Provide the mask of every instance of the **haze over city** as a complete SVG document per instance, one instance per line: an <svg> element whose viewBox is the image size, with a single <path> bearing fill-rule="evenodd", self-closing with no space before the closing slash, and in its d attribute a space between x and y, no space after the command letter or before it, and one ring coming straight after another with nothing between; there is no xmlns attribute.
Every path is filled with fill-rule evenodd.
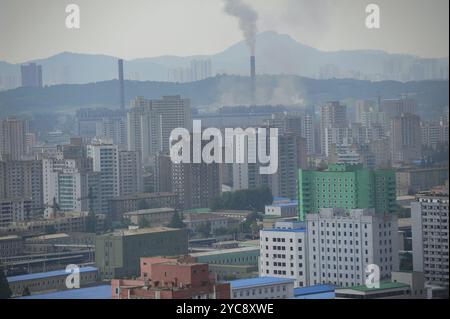
<svg viewBox="0 0 450 319"><path fill-rule="evenodd" d="M0 1L0 305L11 303L22 309L21 300L96 299L100 312L125 304L126 316L133 316L138 306L114 302L103 308L100 300L145 300L144 311L182 318L194 315L205 318L262 315L285 319L304 310L310 299L324 302L313 310L317 313L343 299L363 301L374 299L409 299L399 307L402 319L422 299L449 299L449 21L447 0L358 0L72 0ZM364 316L369 308L359 312L352 303L346 313Z"/></svg>
<svg viewBox="0 0 450 319"><path fill-rule="evenodd" d="M2 45L0 60L17 63L43 58L66 51L80 53L103 54L129 59L169 55L186 56L218 53L241 39L242 35L234 18L224 13L222 0L135 0L128 2L118 0L76 1L81 10L81 28L77 30L66 30L64 23L66 7L71 1L37 0L2 0L0 15L0 41ZM382 27L378 30L368 30L364 24L366 6L372 2L365 0L343 0L338 2L331 0L279 0L275 1L247 0L258 14L258 31L274 31L287 34L303 44L327 51L372 49L396 53L410 54L428 58L448 57L449 37L448 15L449 3L445 0L422 1L418 0L381 0L377 2L381 9Z"/></svg>

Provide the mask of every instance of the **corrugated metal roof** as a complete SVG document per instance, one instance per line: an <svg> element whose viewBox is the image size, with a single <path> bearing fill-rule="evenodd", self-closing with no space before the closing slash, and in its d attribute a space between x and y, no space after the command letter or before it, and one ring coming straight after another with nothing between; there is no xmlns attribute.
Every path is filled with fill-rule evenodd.
<svg viewBox="0 0 450 319"><path fill-rule="evenodd" d="M331 285L315 285L313 286L302 287L296 288L294 290L294 296L301 296L329 292L333 292L335 291L335 287Z"/></svg>
<svg viewBox="0 0 450 319"><path fill-rule="evenodd" d="M86 288L74 289L62 291L43 294L39 294L23 297L15 298L18 299L111 299L112 295L111 286L109 285L104 285L100 286Z"/></svg>
<svg viewBox="0 0 450 319"><path fill-rule="evenodd" d="M303 299L316 300L331 299L335 299L335 293L333 292L327 292L323 293L320 293L308 295L304 295L296 296L292 299Z"/></svg>
<svg viewBox="0 0 450 319"><path fill-rule="evenodd" d="M70 274L64 270L58 270L56 271L45 272L30 274L23 275L8 277L7 279L9 283L11 283L21 281L40 279L53 277L62 276L66 276ZM83 267L81 268L80 269L80 273L89 272L97 272L99 268L93 267Z"/></svg>
<svg viewBox="0 0 450 319"><path fill-rule="evenodd" d="M231 286L232 289L237 289L251 287L262 286L278 284L290 283L294 283L294 279L285 278L263 277L257 277L259 278L243 279L231 281L229 282Z"/></svg>

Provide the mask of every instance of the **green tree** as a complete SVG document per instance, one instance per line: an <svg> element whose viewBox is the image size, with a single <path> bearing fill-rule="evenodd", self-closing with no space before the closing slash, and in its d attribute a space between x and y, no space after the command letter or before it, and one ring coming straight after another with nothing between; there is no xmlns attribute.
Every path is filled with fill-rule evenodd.
<svg viewBox="0 0 450 319"><path fill-rule="evenodd" d="M208 238L211 234L211 224L209 221L198 226L196 230L203 238Z"/></svg>
<svg viewBox="0 0 450 319"><path fill-rule="evenodd" d="M90 210L87 217L86 218L86 226L85 228L87 233L95 233L96 231L96 216L94 212Z"/></svg>
<svg viewBox="0 0 450 319"><path fill-rule="evenodd" d="M261 229L262 228L258 225L257 221L254 221L251 225L250 227L253 239L257 238L259 236L259 232Z"/></svg>
<svg viewBox="0 0 450 319"><path fill-rule="evenodd" d="M12 293L9 286L7 279L5 275L3 267L0 267L0 299L8 299L11 297Z"/></svg>
<svg viewBox="0 0 450 319"><path fill-rule="evenodd" d="M178 212L175 212L172 217L171 221L168 225L168 227L172 228L181 229L186 227L186 226L183 222L182 218Z"/></svg>
<svg viewBox="0 0 450 319"><path fill-rule="evenodd" d="M225 193L220 197L213 200L210 208L213 210L225 209L242 210L246 210L250 209L254 211L264 211L265 204L266 205L273 203L273 197L271 191L268 187L262 187L254 189L246 190L241 190L234 192L229 192Z"/></svg>

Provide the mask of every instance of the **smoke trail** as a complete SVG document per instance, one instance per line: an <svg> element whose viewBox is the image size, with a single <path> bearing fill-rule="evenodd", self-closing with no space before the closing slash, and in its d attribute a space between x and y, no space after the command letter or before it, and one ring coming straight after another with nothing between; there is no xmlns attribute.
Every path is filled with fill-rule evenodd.
<svg viewBox="0 0 450 319"><path fill-rule="evenodd" d="M224 11L229 15L237 17L239 21L239 26L243 33L248 46L250 50L252 56L255 55L256 37L258 31L257 26L258 15L256 11L251 7L240 0L224 0L225 4Z"/></svg>

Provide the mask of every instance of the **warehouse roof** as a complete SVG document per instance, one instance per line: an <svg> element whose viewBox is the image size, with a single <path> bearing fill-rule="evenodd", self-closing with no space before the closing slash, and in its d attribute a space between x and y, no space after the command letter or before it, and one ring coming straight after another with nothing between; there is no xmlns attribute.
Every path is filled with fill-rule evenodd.
<svg viewBox="0 0 450 319"><path fill-rule="evenodd" d="M281 284L294 283L294 279L283 278L265 277L257 277L259 278L244 279L236 280L228 282L230 283L232 289L238 289L254 287Z"/></svg>
<svg viewBox="0 0 450 319"><path fill-rule="evenodd" d="M307 295L318 294L323 293L334 292L335 288L334 286L330 285L316 285L312 286L308 286L306 287L296 288L294 290L294 295L295 297Z"/></svg>
<svg viewBox="0 0 450 319"><path fill-rule="evenodd" d="M43 294L38 294L24 297L20 297L16 299L67 299L65 300L72 299L112 299L111 285L103 285L101 286L92 287L86 288L74 289L62 291Z"/></svg>
<svg viewBox="0 0 450 319"><path fill-rule="evenodd" d="M65 269L63 270L59 270L47 272L43 272L30 274L15 276L8 277L7 279L9 283L19 282L20 281L33 280L47 278L61 276L66 276L69 274ZM84 267L80 268L80 273L98 271L98 268L94 267Z"/></svg>

